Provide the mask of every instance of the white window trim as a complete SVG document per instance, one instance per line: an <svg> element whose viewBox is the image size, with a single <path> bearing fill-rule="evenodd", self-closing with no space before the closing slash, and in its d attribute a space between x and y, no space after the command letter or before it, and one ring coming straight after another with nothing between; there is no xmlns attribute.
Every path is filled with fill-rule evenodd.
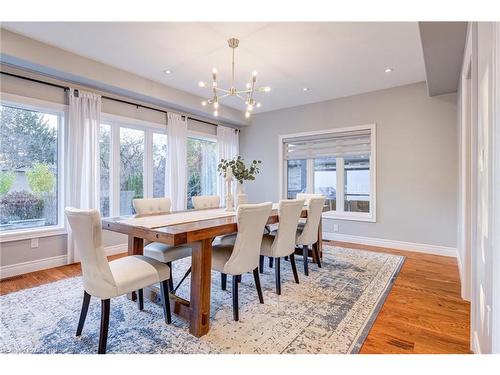
<svg viewBox="0 0 500 375"><path fill-rule="evenodd" d="M321 130L280 135L278 141L278 185L281 199L286 199L287 196L286 191L287 171L285 167L285 161L283 157L283 141L290 138L319 135L329 134L350 131L364 130L369 129L371 133L370 177L370 213L343 212L343 198L344 194L343 183L343 173L337 173L337 186L343 186L337 197L337 202L340 202L339 197L342 198L341 204L337 203L337 207L341 206L341 211L330 211L323 213L323 217L327 218L343 220L357 221L376 222L376 144L376 123L369 124ZM312 192L313 184L310 176L313 173L308 173L307 188L307 192ZM308 171L311 166L312 159L308 159Z"/></svg>
<svg viewBox="0 0 500 375"><path fill-rule="evenodd" d="M53 236L67 234L64 224L64 180L65 176L64 171L64 122L67 117L68 106L58 103L2 92L0 95L0 104L12 106L28 110L37 111L60 116L63 115L63 120L58 125L57 141L58 153L58 173L57 184L58 192L57 196L58 212L58 224L49 226L22 229L5 232L0 232L0 243L36 238Z"/></svg>

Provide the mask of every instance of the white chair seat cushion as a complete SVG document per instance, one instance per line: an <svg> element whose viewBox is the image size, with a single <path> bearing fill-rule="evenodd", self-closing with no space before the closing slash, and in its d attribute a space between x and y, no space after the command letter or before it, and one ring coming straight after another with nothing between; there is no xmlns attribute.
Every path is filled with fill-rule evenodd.
<svg viewBox="0 0 500 375"><path fill-rule="evenodd" d="M143 252L144 256L154 259L161 262L166 263L170 262L191 256L192 252L191 247L185 246L173 246L158 242L152 242L144 247L144 251Z"/></svg>
<svg viewBox="0 0 500 375"><path fill-rule="evenodd" d="M224 273L224 267L231 256L233 251L233 244L221 244L213 246L212 253L212 269L219 272Z"/></svg>
<svg viewBox="0 0 500 375"><path fill-rule="evenodd" d="M133 256L128 256L111 261L109 265L112 274L115 281L117 290L115 296L108 296L102 298L108 298L128 293L165 280L169 279L170 271L169 267L165 264L144 256L137 255Z"/></svg>
<svg viewBox="0 0 500 375"><path fill-rule="evenodd" d="M275 239L275 235L266 234L263 237L261 245L261 255L272 257L273 257L272 250L272 246Z"/></svg>

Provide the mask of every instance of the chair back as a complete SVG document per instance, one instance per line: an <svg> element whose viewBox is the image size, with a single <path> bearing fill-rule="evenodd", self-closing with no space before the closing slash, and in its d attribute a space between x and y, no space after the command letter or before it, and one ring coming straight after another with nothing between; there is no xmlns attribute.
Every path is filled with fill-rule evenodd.
<svg viewBox="0 0 500 375"><path fill-rule="evenodd" d="M238 206L237 215L238 230L232 254L224 267L224 273L235 275L239 275L253 270L258 267L260 254L260 250L264 228L268 220L272 209L272 202L257 204L243 204Z"/></svg>
<svg viewBox="0 0 500 375"><path fill-rule="evenodd" d="M135 210L138 215L149 214L169 213L171 209L171 202L170 198L143 198L139 199L133 199L133 206Z"/></svg>
<svg viewBox="0 0 500 375"><path fill-rule="evenodd" d="M299 245L312 245L318 241L318 230L325 201L326 201L326 197L322 196L317 197L310 197L308 205L308 213L306 222L301 234L297 239L296 243Z"/></svg>
<svg viewBox="0 0 500 375"><path fill-rule="evenodd" d="M81 263L84 286L84 290L91 295L97 296L112 295L116 294L116 284L107 260L104 250L102 238L101 219L98 211L94 209L86 210L67 207L65 213L71 229L71 234L75 241L81 259Z"/></svg>
<svg viewBox="0 0 500 375"><path fill-rule="evenodd" d="M192 198L192 202L195 210L196 209L219 208L220 204L220 197L216 195L206 195L202 196L193 196Z"/></svg>
<svg viewBox="0 0 500 375"><path fill-rule="evenodd" d="M322 194L316 193L297 193L296 198L296 199L300 200L304 200L306 205L308 205L310 200L313 198L319 198L326 197Z"/></svg>
<svg viewBox="0 0 500 375"><path fill-rule="evenodd" d="M279 225L277 235L276 235L271 248L271 253L276 257L282 257L287 256L294 252L295 247L296 233L299 220L304 204L304 200L280 200L278 209L279 219Z"/></svg>

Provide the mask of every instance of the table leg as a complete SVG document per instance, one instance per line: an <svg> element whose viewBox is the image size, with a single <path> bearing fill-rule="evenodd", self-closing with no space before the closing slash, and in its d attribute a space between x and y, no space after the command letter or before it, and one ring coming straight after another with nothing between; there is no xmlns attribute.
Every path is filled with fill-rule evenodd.
<svg viewBox="0 0 500 375"><path fill-rule="evenodd" d="M318 241L314 244L312 246L317 249L321 260L323 258L322 249L322 220L321 218L319 223L318 230ZM313 253L313 260L316 264L317 262L316 258L315 260L314 250Z"/></svg>
<svg viewBox="0 0 500 375"><path fill-rule="evenodd" d="M128 239L128 254L129 256L134 255L142 255L143 253L143 248L144 240L141 238L135 237L129 234ZM127 295L131 300L135 301L137 297L135 290L134 292L128 293Z"/></svg>
<svg viewBox="0 0 500 375"><path fill-rule="evenodd" d="M143 254L143 250L144 240L141 238L135 237L129 234L128 239L128 255L141 255Z"/></svg>
<svg viewBox="0 0 500 375"><path fill-rule="evenodd" d="M192 263L191 282L190 305L190 333L195 336L200 337L208 333L209 329L210 313L211 274L212 250L212 239L206 239L192 244Z"/></svg>

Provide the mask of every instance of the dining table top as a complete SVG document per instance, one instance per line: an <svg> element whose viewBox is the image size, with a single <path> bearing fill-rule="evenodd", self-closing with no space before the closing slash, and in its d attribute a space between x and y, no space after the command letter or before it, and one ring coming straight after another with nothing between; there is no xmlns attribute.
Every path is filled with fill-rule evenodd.
<svg viewBox="0 0 500 375"><path fill-rule="evenodd" d="M204 239L212 233L215 236L237 232L237 211L227 211L223 208L217 208L215 209L188 210L139 215L131 215L106 218L102 220L102 228L108 230L114 231L143 238L147 240L162 242L173 245L179 245L185 243ZM278 222L278 203L273 205L267 224L273 224ZM307 206L304 206L301 217L307 217Z"/></svg>

